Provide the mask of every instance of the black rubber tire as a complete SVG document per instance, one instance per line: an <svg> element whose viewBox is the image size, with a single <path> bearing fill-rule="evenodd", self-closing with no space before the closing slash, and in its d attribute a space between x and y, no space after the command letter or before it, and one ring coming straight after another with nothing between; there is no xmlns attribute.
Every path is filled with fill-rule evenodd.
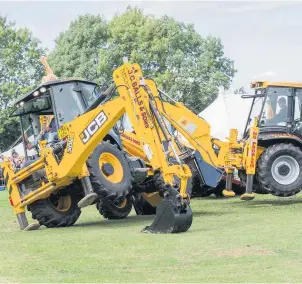
<svg viewBox="0 0 302 284"><path fill-rule="evenodd" d="M153 207L150 203L143 199L141 201L142 214L140 215L155 215L156 213L156 207Z"/></svg>
<svg viewBox="0 0 302 284"><path fill-rule="evenodd" d="M108 201L114 202L118 199L123 199L131 192L133 180L132 176L131 171L126 158L124 152L118 149L117 145L113 145L108 141L104 141L96 147L92 154L87 161L87 166L90 173L90 178L93 189L95 193L97 193L100 198L105 201L108 199ZM106 152L110 153L113 155L119 160L122 166L123 170L123 177L120 183L113 183L108 180L105 176L101 170L99 166L99 158L101 154Z"/></svg>
<svg viewBox="0 0 302 284"><path fill-rule="evenodd" d="M100 202L97 204L97 208L100 214L103 215L104 218L109 219L123 219L127 217L130 213L132 209L132 199L131 197L127 197L125 206L124 207L120 207L116 206L113 202L109 201L105 202Z"/></svg>
<svg viewBox="0 0 302 284"><path fill-rule="evenodd" d="M280 143L269 147L264 151L258 161L257 166L257 179L262 187L269 190L272 195L284 197L294 195L301 191L302 187L302 153L301 149L297 147L292 144ZM274 179L271 172L271 168L273 163L276 159L283 155L290 156L295 159L298 163L300 167L299 175L297 179L292 183L286 186L279 183Z"/></svg>
<svg viewBox="0 0 302 284"><path fill-rule="evenodd" d="M135 204L137 207L138 211L136 213L139 215L155 215L156 213L156 207L154 207L148 202L140 195L138 195L133 198L135 198L134 200Z"/></svg>
<svg viewBox="0 0 302 284"><path fill-rule="evenodd" d="M66 196L70 196L71 203L69 209L65 211L61 211L57 210L51 201L53 197L48 198L39 200L33 203L28 206L28 210L32 213L32 218L37 220L40 225L44 225L48 228L61 227L67 227L73 225L78 219L81 213L80 207L78 208L77 204L80 199L78 188L74 185L70 185L67 187L59 191L57 195Z"/></svg>

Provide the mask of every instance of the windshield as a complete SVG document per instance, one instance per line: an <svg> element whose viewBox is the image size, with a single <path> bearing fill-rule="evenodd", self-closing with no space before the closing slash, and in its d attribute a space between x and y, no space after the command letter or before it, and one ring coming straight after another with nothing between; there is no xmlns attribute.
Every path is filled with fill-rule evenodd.
<svg viewBox="0 0 302 284"><path fill-rule="evenodd" d="M99 96L100 98L101 93L99 87L96 85L91 84L87 84L81 83L81 86L83 98L85 101L87 105L87 107L90 107Z"/></svg>
<svg viewBox="0 0 302 284"><path fill-rule="evenodd" d="M58 119L59 127L63 124L67 122L71 121L76 118L83 113L83 106L78 92L74 90L75 84L73 83L66 83L62 84L53 86L53 95Z"/></svg>
<svg viewBox="0 0 302 284"><path fill-rule="evenodd" d="M288 98L292 93L292 88L280 87L269 87L267 90L267 95L260 121L260 126L286 126L286 120L288 116Z"/></svg>
<svg viewBox="0 0 302 284"><path fill-rule="evenodd" d="M265 99L265 97L256 97L251 107L252 107L250 117L249 116L246 130L251 126L253 122L255 117L259 118L259 116L261 112L262 106Z"/></svg>
<svg viewBox="0 0 302 284"><path fill-rule="evenodd" d="M32 113L39 112L47 110L51 108L51 104L49 96L45 96L45 95L42 97L38 97L24 103L25 102L22 102L20 103L18 108L13 112L11 116L18 116L27 114Z"/></svg>
<svg viewBox="0 0 302 284"><path fill-rule="evenodd" d="M24 133L25 134L29 137L33 136L34 134L34 128L32 122L32 118L30 117L34 115L32 114L29 114L21 116L21 121Z"/></svg>

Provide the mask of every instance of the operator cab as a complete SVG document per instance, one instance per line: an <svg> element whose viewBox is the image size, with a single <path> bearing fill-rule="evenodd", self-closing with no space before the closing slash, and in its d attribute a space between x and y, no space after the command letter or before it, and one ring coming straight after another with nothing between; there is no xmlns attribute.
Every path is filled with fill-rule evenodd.
<svg viewBox="0 0 302 284"><path fill-rule="evenodd" d="M302 87L302 83L269 82L265 81L258 81L251 83L251 87L255 90L255 95L243 95L242 98L253 98L252 103L248 119L244 133L247 135L250 124L254 117L258 117L258 126L260 129L260 134L269 132L288 133L294 133L302 137L301 119Z"/></svg>
<svg viewBox="0 0 302 284"><path fill-rule="evenodd" d="M23 137L24 151L27 159L35 158L38 154L39 150L34 141L40 138L39 135L41 132L41 126L42 124L44 129L46 127L50 133L47 138L48 143L55 142L58 138L58 133L57 132L63 124L73 120L86 111L95 101L101 94L101 91L96 83L72 78L73 79L59 80L53 80L42 84L27 94L17 99L14 104L15 109L11 115L13 117L20 117L22 135ZM28 145L35 144L34 148Z"/></svg>

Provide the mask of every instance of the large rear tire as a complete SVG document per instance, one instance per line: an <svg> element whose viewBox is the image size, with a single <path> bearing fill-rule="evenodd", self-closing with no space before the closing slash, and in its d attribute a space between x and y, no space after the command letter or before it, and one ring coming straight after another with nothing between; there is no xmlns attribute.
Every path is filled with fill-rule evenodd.
<svg viewBox="0 0 302 284"><path fill-rule="evenodd" d="M267 148L264 152L259 159L258 163L257 174L257 178L260 184L272 194L276 196L286 197L294 195L301 191L302 187L302 153L301 149L291 144L279 143L281 144L276 144Z"/></svg>
<svg viewBox="0 0 302 284"><path fill-rule="evenodd" d="M132 206L131 202L124 208L118 213L119 208L114 205L121 204L124 200L128 200L127 198L132 188L133 179L127 159L123 151L119 150L116 145L111 144L109 141L103 141L94 151L87 161L87 166L89 170L91 183L95 193L97 193L101 200L97 207L99 211L105 218L116 219L124 218L127 212L129 214L131 210L130 205Z"/></svg>
<svg viewBox="0 0 302 284"><path fill-rule="evenodd" d="M52 194L49 198L39 200L33 203L28 206L28 210L32 212L32 218L37 220L40 225L44 225L48 228L59 227L65 227L73 225L78 219L81 213L80 207L78 208L77 204L80 199L78 192L78 188L74 185L70 185L64 189L60 190L57 194Z"/></svg>

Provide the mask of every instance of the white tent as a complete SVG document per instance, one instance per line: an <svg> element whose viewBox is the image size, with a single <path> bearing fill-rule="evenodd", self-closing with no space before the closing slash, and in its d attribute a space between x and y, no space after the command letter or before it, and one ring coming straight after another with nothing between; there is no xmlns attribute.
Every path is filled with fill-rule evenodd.
<svg viewBox="0 0 302 284"><path fill-rule="evenodd" d="M219 93L217 99L198 115L203 118L210 124L211 128L211 134L212 136L221 140L225 140L229 135L229 130L232 128L238 129L240 138L243 134L244 130L250 109L252 101L252 99L243 99L240 94L236 94L228 92L225 92L223 88L219 88Z"/></svg>

